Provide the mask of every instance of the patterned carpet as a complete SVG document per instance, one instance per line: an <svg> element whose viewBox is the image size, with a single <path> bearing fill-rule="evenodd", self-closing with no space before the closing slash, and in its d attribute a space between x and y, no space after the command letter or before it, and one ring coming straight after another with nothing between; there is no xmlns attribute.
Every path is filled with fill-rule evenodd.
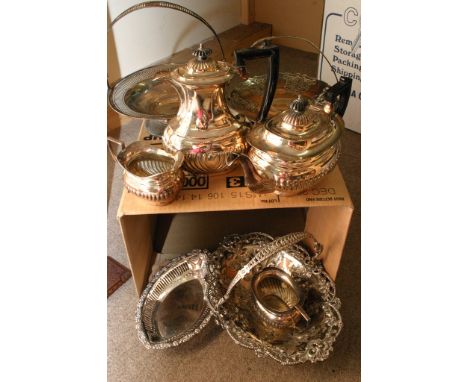
<svg viewBox="0 0 468 382"><path fill-rule="evenodd" d="M107 298L111 295L131 277L131 274L130 270L111 257L107 256Z"/></svg>

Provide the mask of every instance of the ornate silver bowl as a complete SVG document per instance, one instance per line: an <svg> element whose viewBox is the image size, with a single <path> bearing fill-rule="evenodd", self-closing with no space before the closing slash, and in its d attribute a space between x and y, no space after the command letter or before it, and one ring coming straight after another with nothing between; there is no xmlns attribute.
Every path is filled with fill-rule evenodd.
<svg viewBox="0 0 468 382"><path fill-rule="evenodd" d="M332 350L332 346L343 325L339 311L340 301L335 294L335 285L317 258L321 250L321 245L315 242L313 255L300 245L294 244L281 248L263 261L259 262L233 286L233 282L242 269L258 255L260 249L272 243L274 239L269 235L262 233L252 233L245 235L233 235L226 238L211 256L209 265L207 298L216 320L228 333L237 344L254 350L258 356L268 356L285 365L326 360ZM276 268L289 275L294 282L304 293L302 308L311 320L296 320L290 325L273 325L258 314L252 289L252 278L266 268Z"/></svg>
<svg viewBox="0 0 468 382"><path fill-rule="evenodd" d="M163 150L160 144L150 141L136 141L127 146L122 141L108 136L108 145L109 151L112 157L120 166L124 171L124 183L128 191L153 202L157 205L165 205L170 203L175 200L183 184L184 174L181 168L184 159L182 153L170 154ZM120 151L116 152L111 145L118 146Z"/></svg>

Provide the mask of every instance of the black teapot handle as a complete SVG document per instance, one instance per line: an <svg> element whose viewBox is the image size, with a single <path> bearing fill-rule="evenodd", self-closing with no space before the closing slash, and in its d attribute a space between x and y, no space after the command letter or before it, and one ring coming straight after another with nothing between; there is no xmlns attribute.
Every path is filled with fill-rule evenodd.
<svg viewBox="0 0 468 382"><path fill-rule="evenodd" d="M279 76L279 50L278 46L272 45L268 45L260 48L247 48L234 51L235 64L239 69L241 77L245 79L247 76L245 65L246 60L262 58L268 58L268 66L267 79L264 91L262 103L257 120L261 122L265 121L268 115L275 93L277 83Z"/></svg>
<svg viewBox="0 0 468 382"><path fill-rule="evenodd" d="M352 79L348 77L341 76L338 82L327 90L325 94L325 99L331 103L332 103L334 111L339 115L343 117L347 107L351 92L352 86Z"/></svg>

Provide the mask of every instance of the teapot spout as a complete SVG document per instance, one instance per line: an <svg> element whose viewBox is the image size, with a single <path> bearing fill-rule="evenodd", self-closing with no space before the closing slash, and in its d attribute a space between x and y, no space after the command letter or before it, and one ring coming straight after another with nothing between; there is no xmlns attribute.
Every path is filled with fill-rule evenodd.
<svg viewBox="0 0 468 382"><path fill-rule="evenodd" d="M267 177L262 177L256 170L250 159L247 155L243 154L235 154L239 160L244 173L245 179L245 184L251 191L255 193L262 194L271 193L275 191L275 182Z"/></svg>

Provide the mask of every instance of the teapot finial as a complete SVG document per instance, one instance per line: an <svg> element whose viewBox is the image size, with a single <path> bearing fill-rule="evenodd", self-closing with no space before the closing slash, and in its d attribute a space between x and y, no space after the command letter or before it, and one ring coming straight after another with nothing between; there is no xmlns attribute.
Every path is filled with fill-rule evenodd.
<svg viewBox="0 0 468 382"><path fill-rule="evenodd" d="M303 97L301 96L303 95L298 95L298 97L291 102L289 106L291 110L293 110L297 112L304 112L306 109L309 103L307 99Z"/></svg>
<svg viewBox="0 0 468 382"><path fill-rule="evenodd" d="M212 49L208 48L204 48L202 43L200 43L198 49L197 49L194 51L193 51L192 55L195 56L198 61L204 61L211 55L212 51Z"/></svg>

